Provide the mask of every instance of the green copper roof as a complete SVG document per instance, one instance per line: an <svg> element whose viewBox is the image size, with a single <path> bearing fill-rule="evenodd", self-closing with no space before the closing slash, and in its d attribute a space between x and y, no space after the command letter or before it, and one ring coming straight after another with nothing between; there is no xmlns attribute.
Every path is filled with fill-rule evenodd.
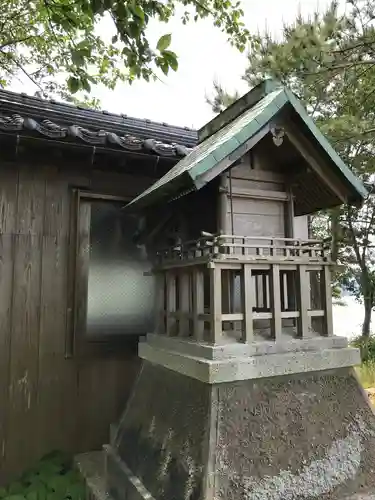
<svg viewBox="0 0 375 500"><path fill-rule="evenodd" d="M246 142L260 132L279 112L286 105L292 106L308 128L314 138L337 168L350 184L354 199L363 199L367 194L363 185L353 174L337 154L309 116L299 101L290 90L274 83L262 86L262 94L257 87L249 93L260 99L249 109L241 111L240 115L236 117L236 111L227 114L231 121L215 131L215 120L217 123L217 117L205 127L201 129L204 140L199 144L185 157L181 160L165 175L131 202L128 206L149 204L162 197L170 198L179 194L201 188L204 184L202 177L231 155Z"/></svg>

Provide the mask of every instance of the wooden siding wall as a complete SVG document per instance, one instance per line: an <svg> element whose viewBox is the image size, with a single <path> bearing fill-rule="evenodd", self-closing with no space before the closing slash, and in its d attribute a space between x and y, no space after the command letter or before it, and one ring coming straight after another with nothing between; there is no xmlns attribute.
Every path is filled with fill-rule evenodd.
<svg viewBox="0 0 375 500"><path fill-rule="evenodd" d="M135 195L151 183L152 179L143 178L135 179L125 175L96 171L80 171L76 168L39 167L15 163L0 163L0 482L8 481L34 463L40 456L56 448L74 453L99 447L108 440L110 422L115 422L124 406L138 369L138 357L129 350L113 357L100 357L85 359L65 359L65 348L67 317L68 250L69 240L70 185L117 195Z"/></svg>
<svg viewBox="0 0 375 500"><path fill-rule="evenodd" d="M287 198L284 179L283 175L270 171L267 164L268 169L262 169L262 164L257 157L253 158L253 165L248 160L248 155L241 164L233 168L226 182L229 193L233 197L227 196L226 223L226 231L232 233L232 218L233 220L233 233L239 235L258 236L285 237L285 207Z"/></svg>

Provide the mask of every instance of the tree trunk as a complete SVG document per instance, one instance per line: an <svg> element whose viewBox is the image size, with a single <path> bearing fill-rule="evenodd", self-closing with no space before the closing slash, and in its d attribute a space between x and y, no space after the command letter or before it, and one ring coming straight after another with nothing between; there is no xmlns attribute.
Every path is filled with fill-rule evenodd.
<svg viewBox="0 0 375 500"><path fill-rule="evenodd" d="M338 209L331 211L330 215L331 227L331 259L335 262L337 261L339 252L339 248L342 235L341 235L340 212Z"/></svg>
<svg viewBox="0 0 375 500"><path fill-rule="evenodd" d="M365 298L364 301L364 318L362 328L362 336L368 338L370 335L370 331L372 312L372 302L371 298Z"/></svg>

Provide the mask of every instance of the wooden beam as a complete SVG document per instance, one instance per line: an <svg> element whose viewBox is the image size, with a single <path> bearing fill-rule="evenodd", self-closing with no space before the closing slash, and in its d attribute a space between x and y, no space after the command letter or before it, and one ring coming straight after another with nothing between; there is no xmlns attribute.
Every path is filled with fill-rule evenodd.
<svg viewBox="0 0 375 500"><path fill-rule="evenodd" d="M294 238L294 199L291 187L289 187L288 190L288 199L286 204L285 205L285 232L287 237L290 238Z"/></svg>
<svg viewBox="0 0 375 500"><path fill-rule="evenodd" d="M192 307L193 311L193 334L194 338L198 341L204 341L204 322L199 319L199 315L204 313L204 276L202 270L198 266L193 269L193 303Z"/></svg>
<svg viewBox="0 0 375 500"><path fill-rule="evenodd" d="M288 193L281 191L276 191L256 189L246 189L237 187L232 189L232 193L235 198L239 198L256 199L274 201L284 201L284 202L288 201Z"/></svg>
<svg viewBox="0 0 375 500"><path fill-rule="evenodd" d="M179 310L183 313L190 313L190 296L191 292L190 287L190 280L189 269L185 268L179 275ZM179 322L179 327L178 332L179 336L185 337L189 336L189 321L187 316L182 316Z"/></svg>
<svg viewBox="0 0 375 500"><path fill-rule="evenodd" d="M309 317L308 313L309 305L309 277L306 266L302 265L298 266L297 273L297 306L300 313L297 323L298 336L301 338L306 338L308 334L309 328Z"/></svg>
<svg viewBox="0 0 375 500"><path fill-rule="evenodd" d="M168 313L172 312L172 313L176 312L176 276L172 271L168 271L166 275L166 333L169 337L175 334L176 320Z"/></svg>
<svg viewBox="0 0 375 500"><path fill-rule="evenodd" d="M222 311L221 274L221 269L215 266L209 269L210 275L210 303L211 325L211 340L215 343L217 343L222 333Z"/></svg>
<svg viewBox="0 0 375 500"><path fill-rule="evenodd" d="M218 201L218 232L224 234L228 232L227 223L227 213L229 212L228 193L229 188L228 187L228 181L227 174L225 173L221 175L220 181Z"/></svg>
<svg viewBox="0 0 375 500"><path fill-rule="evenodd" d="M166 281L165 274L161 272L157 272L159 273L155 273L155 285L156 289L155 298L155 309L156 321L155 330L157 334L165 334L165 293Z"/></svg>
<svg viewBox="0 0 375 500"><path fill-rule="evenodd" d="M272 336L276 341L280 338L282 331L281 301L280 286L280 270L278 264L274 264L271 266L270 281L270 296L272 317L271 322L271 332Z"/></svg>
<svg viewBox="0 0 375 500"><path fill-rule="evenodd" d="M253 341L253 316L252 318L253 310L254 299L253 295L252 278L251 266L248 264L244 264L242 273L241 274L241 289L242 305L242 309L244 316L244 322L242 332L242 336L241 340L246 343L249 343Z"/></svg>
<svg viewBox="0 0 375 500"><path fill-rule="evenodd" d="M333 336L333 324L332 301L331 276L330 270L328 266L325 266L322 272L321 287L322 298L322 302L323 308L325 312L324 319L324 334L327 336Z"/></svg>

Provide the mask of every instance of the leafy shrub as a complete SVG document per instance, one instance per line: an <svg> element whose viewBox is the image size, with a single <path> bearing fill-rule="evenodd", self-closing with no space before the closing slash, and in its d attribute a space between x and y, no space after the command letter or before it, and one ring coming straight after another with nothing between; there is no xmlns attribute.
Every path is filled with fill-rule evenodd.
<svg viewBox="0 0 375 500"><path fill-rule="evenodd" d="M45 457L32 469L23 474L18 481L13 482L6 488L0 489L0 500L85 500L85 488L82 480L78 472L73 469L71 460L59 452L53 452Z"/></svg>
<svg viewBox="0 0 375 500"><path fill-rule="evenodd" d="M362 362L364 363L373 362L375 363L375 336L366 337L358 336L351 342L352 346L360 349Z"/></svg>

